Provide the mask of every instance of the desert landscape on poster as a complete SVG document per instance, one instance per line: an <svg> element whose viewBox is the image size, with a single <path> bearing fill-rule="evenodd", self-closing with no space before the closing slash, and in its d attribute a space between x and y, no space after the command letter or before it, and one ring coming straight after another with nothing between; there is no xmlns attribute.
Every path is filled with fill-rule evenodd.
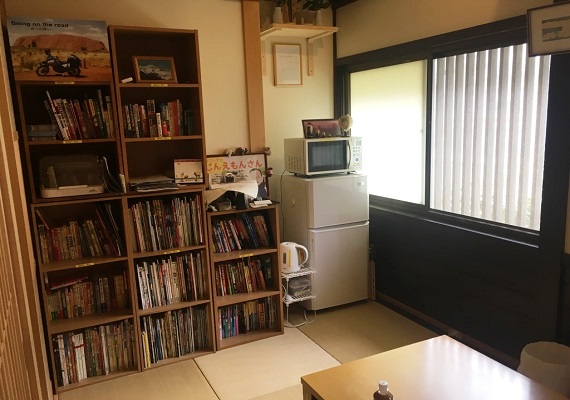
<svg viewBox="0 0 570 400"><path fill-rule="evenodd" d="M110 80L112 76L106 23L104 21L62 20L15 17L8 17L7 26L13 72L15 80L80 80L91 81ZM76 60L78 71L66 67L66 62L71 59ZM50 57L57 58L59 64L53 65L54 61ZM38 69L43 60L44 69Z"/></svg>

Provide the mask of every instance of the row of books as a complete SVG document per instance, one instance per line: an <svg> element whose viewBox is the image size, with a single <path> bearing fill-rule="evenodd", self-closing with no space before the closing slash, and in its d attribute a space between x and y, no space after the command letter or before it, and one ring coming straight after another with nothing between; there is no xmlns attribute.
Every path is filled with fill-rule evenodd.
<svg viewBox="0 0 570 400"><path fill-rule="evenodd" d="M183 301L193 301L206 298L208 294L205 284L207 277L205 270L205 262L202 252L196 252L154 260L146 260L137 262L136 266L141 305L142 309L171 304Z"/></svg>
<svg viewBox="0 0 570 400"><path fill-rule="evenodd" d="M276 327L278 302L272 297L267 297L262 299L245 302L220 308L218 314L218 326L221 339L232 337L252 331L264 329L271 329Z"/></svg>
<svg viewBox="0 0 570 400"><path fill-rule="evenodd" d="M140 252L156 251L188 246L204 244L202 229L203 220L201 201L201 195L189 195L164 199L156 199L137 202L129 206L130 220L134 234L133 239L133 244L135 251Z"/></svg>
<svg viewBox="0 0 570 400"><path fill-rule="evenodd" d="M70 220L67 225L51 228L41 211L36 208L36 213L41 221L38 225L41 259L44 264L54 261L71 260L87 257L112 256L121 256L125 254L117 223L111 210L111 205L107 203L95 203L95 218L88 218L82 221Z"/></svg>
<svg viewBox="0 0 570 400"><path fill-rule="evenodd" d="M253 257L241 259L235 261L217 264L215 273L216 293L219 296L230 295L240 293L251 293L260 290L264 290L272 286L272 269L271 256Z"/></svg>
<svg viewBox="0 0 570 400"><path fill-rule="evenodd" d="M44 102L52 123L57 126L60 140L76 140L102 138L115 138L115 133L113 115L113 108L110 95L103 95L100 89L97 89L95 98L90 98L86 95L84 100L68 98L53 98L47 90L47 98Z"/></svg>
<svg viewBox="0 0 570 400"><path fill-rule="evenodd" d="M52 285L48 285L47 297L48 313L50 320L69 319L86 315L105 313L117 309L126 309L128 302L128 281L125 270L122 274L118 274L106 276L79 276L74 279L61 282L57 282Z"/></svg>
<svg viewBox="0 0 570 400"><path fill-rule="evenodd" d="M193 352L210 348L210 331L208 327L208 315L206 306L201 306L172 311L159 315L147 316L142 318L142 327L141 336L143 351L143 366L147 368L161 360L178 357L189 354Z"/></svg>
<svg viewBox="0 0 570 400"><path fill-rule="evenodd" d="M122 114L125 137L139 138L146 137L160 137L183 136L192 135L193 125L193 112L189 109L184 109L180 100L176 99L168 102L158 103L153 99L149 99L143 104L136 103L123 105Z"/></svg>
<svg viewBox="0 0 570 400"><path fill-rule="evenodd" d="M56 366L56 376L59 387L79 382L86 378L109 374L113 372L133 369L135 365L135 353L133 349L133 324L128 320L86 329L80 332L71 332L54 335L53 340L54 359Z"/></svg>
<svg viewBox="0 0 570 400"><path fill-rule="evenodd" d="M255 213L243 213L233 218L225 219L219 219L212 222L212 230L211 234L213 241L215 252L220 253L271 246L273 242L270 223L263 214Z"/></svg>

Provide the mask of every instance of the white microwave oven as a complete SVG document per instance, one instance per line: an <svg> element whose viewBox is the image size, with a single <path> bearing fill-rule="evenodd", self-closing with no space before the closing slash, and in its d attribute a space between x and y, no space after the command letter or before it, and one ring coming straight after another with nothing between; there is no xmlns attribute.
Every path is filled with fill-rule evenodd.
<svg viewBox="0 0 570 400"><path fill-rule="evenodd" d="M333 137L331 138L317 138L313 139L299 138L288 138L284 140L284 149L285 169L291 173L309 176L313 175L357 171L362 169L362 138L358 137Z"/></svg>

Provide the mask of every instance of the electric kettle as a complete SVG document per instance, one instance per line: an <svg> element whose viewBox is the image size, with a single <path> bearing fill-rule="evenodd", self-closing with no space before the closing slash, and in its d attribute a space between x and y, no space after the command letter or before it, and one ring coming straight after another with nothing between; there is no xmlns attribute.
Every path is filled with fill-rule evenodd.
<svg viewBox="0 0 570 400"><path fill-rule="evenodd" d="M284 242L280 244L279 253L280 271L284 273L290 273L294 272L299 271L302 265L308 260L309 254L307 248L301 245L294 242Z"/></svg>

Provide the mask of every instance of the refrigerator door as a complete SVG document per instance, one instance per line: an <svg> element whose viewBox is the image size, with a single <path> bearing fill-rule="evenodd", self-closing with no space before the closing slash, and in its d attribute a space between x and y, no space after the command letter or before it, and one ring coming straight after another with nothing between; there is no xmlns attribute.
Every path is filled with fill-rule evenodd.
<svg viewBox="0 0 570 400"><path fill-rule="evenodd" d="M351 223L367 221L369 218L369 206L366 176L361 174L341 174L332 176L306 180L307 189L306 193L307 199L308 228L318 228Z"/></svg>
<svg viewBox="0 0 570 400"><path fill-rule="evenodd" d="M368 295L368 260L369 230L368 221L360 224L343 225L339 227L309 230L309 266L317 271L312 277L312 293L316 295L316 298L303 303L304 307L310 310L317 310L366 299Z"/></svg>

